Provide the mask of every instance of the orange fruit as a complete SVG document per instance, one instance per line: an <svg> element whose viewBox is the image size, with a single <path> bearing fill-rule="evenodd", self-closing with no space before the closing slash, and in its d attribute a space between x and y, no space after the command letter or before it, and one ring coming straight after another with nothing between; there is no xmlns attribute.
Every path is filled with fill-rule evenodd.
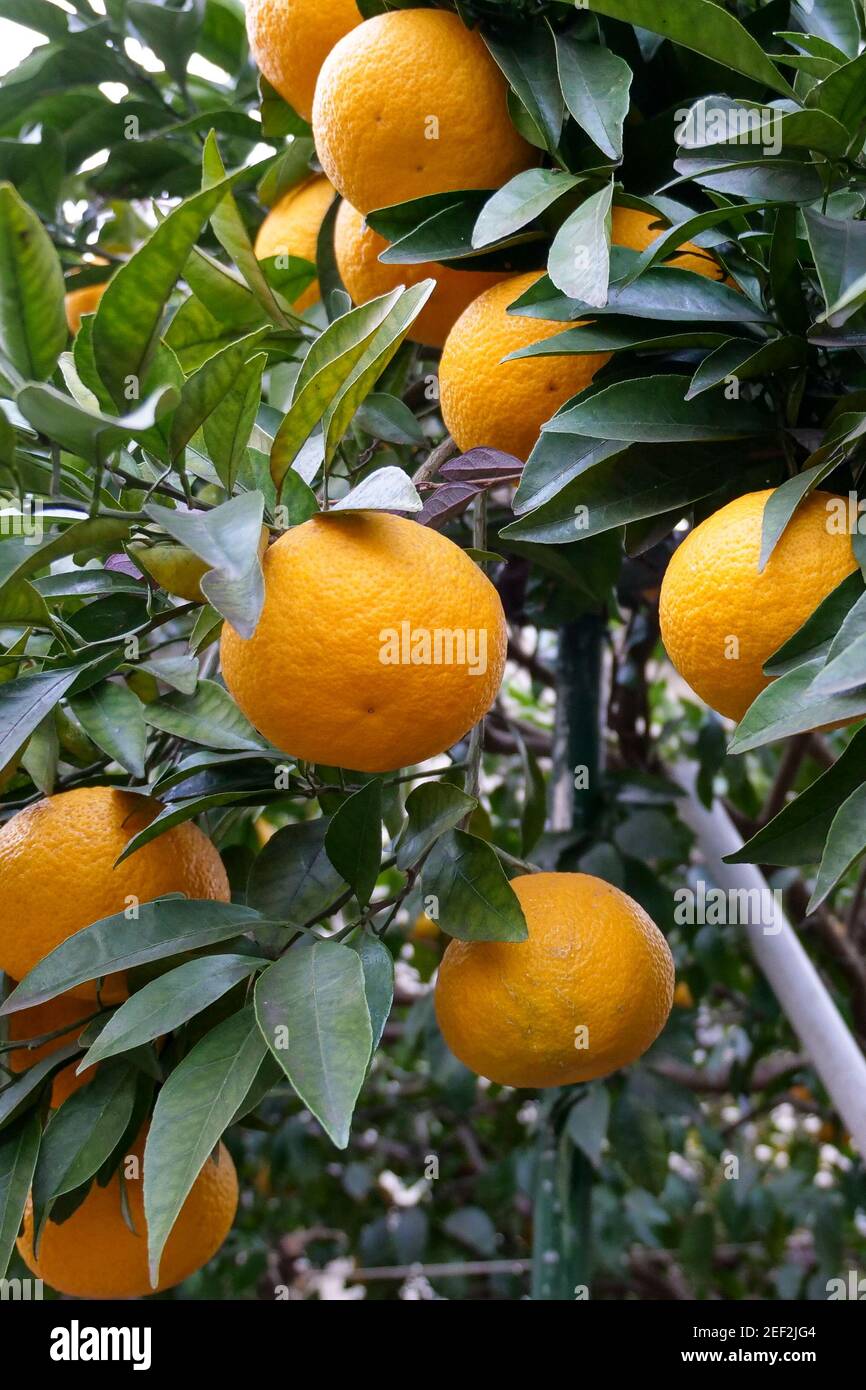
<svg viewBox="0 0 866 1390"><path fill-rule="evenodd" d="M657 1038L670 1014L674 985L674 963L665 938L639 905L619 889L590 875L567 873L541 873L514 878L511 883L526 916L528 939L519 943L450 941L440 966L435 996L436 1017L448 1047L469 1069L497 1083L514 1087L547 1087L586 1081L607 1075L639 1058Z"/></svg>
<svg viewBox="0 0 866 1390"><path fill-rule="evenodd" d="M293 255L316 264L317 241L322 222L334 198L334 189L324 176L316 176L287 192L268 213L258 231L254 248L256 257L261 260L276 256L288 257ZM301 314L319 299L319 283L314 280L299 296L292 307Z"/></svg>
<svg viewBox="0 0 866 1390"><path fill-rule="evenodd" d="M206 1264L220 1249L232 1225L237 1208L238 1186L235 1166L225 1144L219 1143L217 1160L209 1157L194 1183L168 1239L161 1263L157 1289L151 1289L148 1274L147 1243L143 1196L143 1158L145 1135L142 1131L128 1157L136 1159L135 1176L125 1176L125 1193L134 1230L128 1226L123 1213L120 1174L116 1173L104 1188L94 1182L86 1198L69 1219L61 1224L48 1221L44 1227L37 1254L34 1248L32 1203L28 1200L18 1250L30 1271L56 1291L75 1297L94 1299L136 1298L174 1287Z"/></svg>
<svg viewBox="0 0 866 1390"><path fill-rule="evenodd" d="M79 788L49 797L24 808L0 829L0 900L4 906L0 924L0 967L19 981L50 952L76 932L97 921L176 891L191 898L230 901L229 885L221 859L208 838L190 821L172 828L115 868L115 862L132 836L149 824L162 808L159 802L110 787ZM125 976L117 974L107 976L100 994L103 1003L116 1003L128 997ZM96 983L82 983L68 992L78 999L95 1000Z"/></svg>
<svg viewBox="0 0 866 1390"><path fill-rule="evenodd" d="M542 427L564 403L584 389L608 360L611 354L569 355L502 361L507 355L575 326L507 313L508 309L540 276L541 272L532 272L501 281L480 295L457 320L446 341L439 370L441 411L447 428L462 452L481 445L497 448L525 460L537 441Z"/></svg>
<svg viewBox="0 0 866 1390"><path fill-rule="evenodd" d="M107 287L107 282L99 284L94 284L67 292L65 296L65 308L68 327L71 334L76 335L80 328L83 316L94 313Z"/></svg>
<svg viewBox="0 0 866 1390"><path fill-rule="evenodd" d="M375 16L349 32L337 43L323 63L316 88L312 118L316 149L324 171L341 194L361 213L434 193L475 188L496 188L537 161L537 152L519 135L507 112L507 83L476 32L468 30L456 14L437 9L406 9Z"/></svg>
<svg viewBox="0 0 866 1390"><path fill-rule="evenodd" d="M244 641L226 622L222 635L222 670L228 689L253 725L281 750L299 759L375 773L418 763L451 747L487 712L497 693L505 666L506 630L501 600L488 579L461 549L436 531L392 514L360 511L319 515L285 533L269 548L264 561L266 600L254 637Z"/></svg>
<svg viewBox="0 0 866 1390"><path fill-rule="evenodd" d="M768 490L742 495L707 518L687 536L671 558L660 592L661 635L670 660L698 696L719 713L739 721L756 697L770 682L761 669L776 650L791 637L827 595L857 567L849 534L828 527L828 502L848 503L822 492L811 493L798 508L761 574L758 570L764 507L772 492Z"/></svg>
<svg viewBox="0 0 866 1390"><path fill-rule="evenodd" d="M642 252L647 249L665 233L670 224L661 216L622 206L613 208L612 221L612 240L614 244ZM682 246L679 252L663 263L674 267L691 271L706 277L722 281L727 279L726 272L712 253L687 240Z"/></svg>
<svg viewBox="0 0 866 1390"><path fill-rule="evenodd" d="M421 912L414 922L411 934L412 941L436 941L440 935L440 926L428 916L425 912Z"/></svg>
<svg viewBox="0 0 866 1390"><path fill-rule="evenodd" d="M692 1009L695 1003L693 995L689 985L686 981L680 981L676 986L674 991L673 1002L674 1007L685 1009Z"/></svg>
<svg viewBox="0 0 866 1390"><path fill-rule="evenodd" d="M76 1040L82 1022L93 1015L94 1006L69 994L65 994L9 1016L9 1040L23 1042L64 1029L63 1034L31 1049L23 1047L7 1054L9 1067L14 1074L24 1072L39 1061ZM96 1068L89 1068L79 1076L75 1073L80 1059L76 1058L54 1075L52 1086L51 1104L55 1109L90 1079Z"/></svg>
<svg viewBox="0 0 866 1390"><path fill-rule="evenodd" d="M427 278L434 278L437 283L435 290L409 331L409 339L427 346L442 347L455 321L472 300L485 290L503 279L501 272L457 270L432 262L411 265L385 264L377 258L390 244L365 224L363 215L344 200L338 212L335 227L335 254L340 275L347 291L356 305L363 304L400 286L410 287Z"/></svg>
<svg viewBox="0 0 866 1390"><path fill-rule="evenodd" d="M362 17L354 0L246 0L246 24L252 58L268 81L291 107L308 122L311 116L316 79L323 61L336 42L361 21Z"/></svg>

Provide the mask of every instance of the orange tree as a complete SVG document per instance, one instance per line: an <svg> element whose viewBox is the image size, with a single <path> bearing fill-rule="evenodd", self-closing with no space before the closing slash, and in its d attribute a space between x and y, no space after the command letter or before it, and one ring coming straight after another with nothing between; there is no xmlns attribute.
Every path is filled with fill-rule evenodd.
<svg viewBox="0 0 866 1390"><path fill-rule="evenodd" d="M862 1260L866 990L860 718L866 713L859 489L865 416L866 62L857 0L631 0L320 4L204 3L57 7L24 0L13 11L46 41L0 88L0 482L4 498L0 544L0 968L6 972L0 1101L0 1264L20 1258L54 1289L85 1296L168 1288L207 1264L228 1234L238 1196L226 1135L256 1195L199 1287L222 1293L291 1285L307 1249L379 1266L480 1256L490 1296L827 1296L828 1281ZM385 1210L395 1153L417 1195ZM319 1220L274 1254L261 1228L307 1225ZM379 1213L361 1215L378 1178Z"/></svg>

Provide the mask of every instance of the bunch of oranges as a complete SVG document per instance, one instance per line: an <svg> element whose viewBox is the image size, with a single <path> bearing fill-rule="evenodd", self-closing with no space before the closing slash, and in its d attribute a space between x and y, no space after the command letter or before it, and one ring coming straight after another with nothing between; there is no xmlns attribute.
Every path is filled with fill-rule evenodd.
<svg viewBox="0 0 866 1390"><path fill-rule="evenodd" d="M0 924L0 969L18 980L76 932L104 918L135 910L136 906L177 892L196 899L230 900L229 885L219 854L203 833L190 822L175 827L115 866L129 840L152 821L160 807L154 800L104 785L61 792L22 810L0 829L0 893L5 907ZM94 1185L68 1221L47 1223L38 1242L34 1239L32 1208L28 1207L18 1249L34 1274L63 1293L92 1298L133 1297L153 1292L149 1282L141 1165L145 1131L141 1131L122 1167L106 1186ZM171 1233L161 1267L159 1289L169 1288L205 1264L222 1244L233 1222L237 1203L237 1179L229 1152L221 1145L218 1161L209 1158L197 1179ZM22 1044L8 1053L10 1071L18 1074L76 1041L86 1020L129 996L125 976L118 972L10 1016L10 1041ZM76 1059L54 1073L50 1102L55 1109L91 1078L93 1068L78 1074ZM124 1212L124 1199L134 1224L130 1226Z"/></svg>

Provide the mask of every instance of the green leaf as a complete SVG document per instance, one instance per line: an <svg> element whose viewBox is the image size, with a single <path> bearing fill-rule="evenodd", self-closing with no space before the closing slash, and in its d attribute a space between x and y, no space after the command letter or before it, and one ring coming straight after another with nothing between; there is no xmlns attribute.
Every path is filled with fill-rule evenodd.
<svg viewBox="0 0 866 1390"><path fill-rule="evenodd" d="M832 820L815 884L807 909L807 914L813 912L826 899L838 882L866 849L866 786L860 785L841 805Z"/></svg>
<svg viewBox="0 0 866 1390"><path fill-rule="evenodd" d="M443 833L460 825L478 807L478 800L449 783L431 781L421 783L410 792L406 802L407 821L396 844L396 860L398 869L404 871L415 865Z"/></svg>
<svg viewBox="0 0 866 1390"><path fill-rule="evenodd" d="M595 444L601 455L589 454L589 466L556 492L553 483L547 490L547 501L501 530L502 539L560 545L586 539L624 525L676 511L718 490L721 471L729 454L721 447L631 448L624 461L623 450L583 439L575 447L585 453L587 443ZM551 441L560 436L549 434Z"/></svg>
<svg viewBox="0 0 866 1390"><path fill-rule="evenodd" d="M255 1007L261 1033L301 1100L318 1120L335 1145L343 1150L348 1145L351 1119L372 1050L372 1030L365 992L364 973L359 955L338 942L319 940L299 942L260 976L255 989Z"/></svg>
<svg viewBox="0 0 866 1390"><path fill-rule="evenodd" d="M632 1083L628 1083L614 1104L610 1118L609 1137L614 1156L634 1183L657 1195L662 1191L667 1175L667 1160L668 1148L663 1124L658 1114L641 1103L635 1094Z"/></svg>
<svg viewBox="0 0 866 1390"><path fill-rule="evenodd" d="M554 239L548 262L548 273L555 286L569 296L593 307L601 307L607 303L610 272L611 213L613 186L612 181L600 191L587 198L564 223Z"/></svg>
<svg viewBox="0 0 866 1390"><path fill-rule="evenodd" d="M689 377L666 375L616 382L572 406L564 408L543 427L545 432L583 435L599 439L649 443L660 442L715 441L766 434L773 428L772 419L759 407L718 397L687 401L685 397L689 386Z"/></svg>
<svg viewBox="0 0 866 1390"><path fill-rule="evenodd" d="M671 324L651 323L639 319L617 318L612 316L595 323L588 323L569 329L509 354L504 361L540 356L582 355L623 351L666 351L673 348L717 348L730 341L728 334L684 327L682 331L671 331ZM753 339L744 340L753 351L756 346Z"/></svg>
<svg viewBox="0 0 866 1390"><path fill-rule="evenodd" d="M124 682L106 681L71 699L70 704L73 712L86 733L94 743L129 772L138 781L145 781L145 757L147 734L141 703Z"/></svg>
<svg viewBox="0 0 866 1390"><path fill-rule="evenodd" d="M774 490L764 507L762 518L762 537L758 568L759 573L763 572L775 547L805 496L813 490L830 467L825 463L794 476Z"/></svg>
<svg viewBox="0 0 866 1390"><path fill-rule="evenodd" d="M240 271L247 284L269 318L278 325L285 326L289 320L277 301L257 258L233 194L229 191L215 202L210 212L211 227L218 241ZM226 187L226 173L217 143L215 131L211 130L206 140L203 152L203 189Z"/></svg>
<svg viewBox="0 0 866 1390"><path fill-rule="evenodd" d="M267 361L267 354L261 353L250 358L235 374L233 381L221 400L204 421L204 436L209 455L222 485L229 494L233 491L238 473L242 465L260 404L263 371Z"/></svg>
<svg viewBox="0 0 866 1390"><path fill-rule="evenodd" d="M552 31L540 22L503 29L501 33L483 35L489 51L545 140L548 150L552 153L559 144L565 117L565 105L557 74L556 52Z"/></svg>
<svg viewBox="0 0 866 1390"><path fill-rule="evenodd" d="M264 582L259 555L265 499L260 491L249 491L205 512L172 510L155 504L147 504L145 512L181 544L187 547L210 567L200 581L201 590L211 605L227 619L242 637L249 638L255 631L264 601Z"/></svg>
<svg viewBox="0 0 866 1390"><path fill-rule="evenodd" d="M421 426L412 411L399 397L383 392L374 392L369 395L359 408L354 418L354 424L375 439L398 444L419 446L426 444L426 437Z"/></svg>
<svg viewBox="0 0 866 1390"><path fill-rule="evenodd" d="M592 12L638 26L712 59L723 66L750 78L786 97L794 97L792 89L755 40L733 15L710 0L692 0L686 7L680 0L592 0Z"/></svg>
<svg viewBox="0 0 866 1390"><path fill-rule="evenodd" d="M569 1111L566 1127L570 1139L584 1154L595 1169L600 1170L603 1145L607 1135L610 1112L610 1098L607 1088L600 1084L593 1084Z"/></svg>
<svg viewBox="0 0 866 1390"><path fill-rule="evenodd" d="M28 674L0 685L0 767L5 767L41 722L54 708L82 671L82 666Z"/></svg>
<svg viewBox="0 0 866 1390"><path fill-rule="evenodd" d="M725 863L755 863L797 867L819 861L833 819L842 804L861 786L866 778L866 729L859 729L833 765L819 776L798 796L787 804L737 851L725 857Z"/></svg>
<svg viewBox="0 0 866 1390"><path fill-rule="evenodd" d="M866 54L861 54L853 60L829 75L811 89L806 99L807 106L817 108L833 117L844 126L852 138L861 137L860 126L866 111Z"/></svg>
<svg viewBox="0 0 866 1390"><path fill-rule="evenodd" d="M213 748L236 751L259 750L268 746L241 712L226 690L212 681L201 680L194 695L169 694L153 704L143 707L143 717L148 725L188 741Z"/></svg>
<svg viewBox="0 0 866 1390"><path fill-rule="evenodd" d="M170 434L170 453L173 461L179 457L196 432L225 400L242 370L247 367L253 349L258 346L268 329L260 328L213 355L183 383L179 401L172 418Z"/></svg>
<svg viewBox="0 0 866 1390"><path fill-rule="evenodd" d="M325 441L325 463L330 463L356 411L398 351L410 327L434 291L436 284L434 279L425 279L401 293L398 299L368 343L365 350L326 407L322 418Z"/></svg>
<svg viewBox="0 0 866 1390"><path fill-rule="evenodd" d="M328 858L343 880L353 888L361 906L368 904L378 878L382 848L382 786L380 778L373 778L343 802L334 814L327 827L324 844Z"/></svg>
<svg viewBox="0 0 866 1390"><path fill-rule="evenodd" d="M285 475L304 443L363 357L370 343L400 298L400 290L394 290L337 318L315 341L305 359L296 381L291 406L275 436L270 456L272 477L278 490Z"/></svg>
<svg viewBox="0 0 866 1390"><path fill-rule="evenodd" d="M518 174L489 198L480 211L472 233L471 244L475 250L505 240L539 217L562 197L578 188L584 180L582 176L569 174L559 169L536 168Z"/></svg>
<svg viewBox="0 0 866 1390"><path fill-rule="evenodd" d="M87 1084L70 1096L55 1113L44 1131L33 1187L34 1203L39 1226L56 1199L88 1182L105 1163L127 1131L135 1103L138 1072L129 1063L115 1063L101 1069Z"/></svg>
<svg viewBox="0 0 866 1390"><path fill-rule="evenodd" d="M0 353L18 377L42 380L50 376L66 343L67 333L64 305L64 283L59 259L51 241L36 215L22 200L12 184L2 183L0 187Z"/></svg>
<svg viewBox="0 0 866 1390"><path fill-rule="evenodd" d="M344 882L328 858L325 847L328 821L321 819L289 825L277 831L270 839L256 859L251 871L247 892L247 901L269 919L300 927L324 912L339 895Z"/></svg>
<svg viewBox="0 0 866 1390"><path fill-rule="evenodd" d="M266 1053L251 1006L221 1023L192 1048L167 1079L159 1093L146 1144L144 1158L144 1208L147 1227L151 1282L155 1286L162 1253L179 1213L195 1181L250 1090Z"/></svg>
<svg viewBox="0 0 866 1390"><path fill-rule="evenodd" d="M28 384L17 394L16 403L22 414L35 428L71 451L91 461L103 460L114 447L133 438L146 443L150 442L148 435L158 421L176 402L177 396L173 386L163 387L147 396L137 407L125 416L117 417L83 407L70 397L50 384L38 385Z"/></svg>
<svg viewBox="0 0 866 1390"><path fill-rule="evenodd" d="M523 910L503 871L500 861L491 845L463 831L455 829L446 832L438 839L422 869L424 894L438 899L438 921L444 931L461 940L523 941L528 935Z"/></svg>
<svg viewBox="0 0 866 1390"><path fill-rule="evenodd" d="M573 33L556 32L556 57L562 91L569 111L586 134L608 158L618 161L622 158L623 126L629 110L629 95L633 75L627 63L615 53L597 44L578 40Z"/></svg>
<svg viewBox="0 0 866 1390"><path fill-rule="evenodd" d="M185 86L188 60L196 48L204 16L205 0L185 0L173 6L162 5L156 0L126 0L126 15L144 41L164 64L167 70L181 87Z"/></svg>
<svg viewBox="0 0 866 1390"><path fill-rule="evenodd" d="M808 356L807 344L802 339L791 337L772 339L762 346L743 340L730 340L708 355L696 370L685 398L691 400L704 392L725 382L730 378L737 380L749 380L806 363Z"/></svg>
<svg viewBox="0 0 866 1390"><path fill-rule="evenodd" d="M370 474L340 500L332 506L331 511L364 510L383 510L407 512L420 512L423 507L423 502L410 477L399 466L389 465Z"/></svg>
<svg viewBox="0 0 866 1390"><path fill-rule="evenodd" d="M362 931L348 941L347 945L359 955L364 975L364 985L372 1032L372 1045L371 1052L375 1052L381 1040L392 1006L394 989L394 962L390 952L379 938Z"/></svg>
<svg viewBox="0 0 866 1390"><path fill-rule="evenodd" d="M849 219L844 221L825 216L814 209L808 208L804 210L807 234L814 258L827 310L823 316L835 326L843 324L859 306L858 295L866 277L866 223Z"/></svg>
<svg viewBox="0 0 866 1390"><path fill-rule="evenodd" d="M839 696L816 698L810 688L823 662L819 659L798 666L779 677L760 693L739 724L729 747L729 753L743 753L795 734L822 728L835 723L849 723L866 715L866 690Z"/></svg>
<svg viewBox="0 0 866 1390"><path fill-rule="evenodd" d="M42 1132L38 1117L34 1113L4 1131L0 1137L0 1279L5 1277L22 1221L36 1166Z"/></svg>
<svg viewBox="0 0 866 1390"><path fill-rule="evenodd" d="M79 1074L97 1062L143 1045L173 1031L198 1015L258 969L268 964L267 960L245 955L207 955L183 964L145 985L114 1011L78 1067Z"/></svg>
<svg viewBox="0 0 866 1390"><path fill-rule="evenodd" d="M177 896L139 904L136 918L120 913L100 920L76 933L43 958L11 993L0 1008L0 1015L10 1014L52 998L78 985L113 973L214 945L237 936L255 926L261 919L259 913L243 905L207 900L190 900Z"/></svg>
<svg viewBox="0 0 866 1390"><path fill-rule="evenodd" d="M95 365L113 400L120 406L128 399L127 390L130 382L142 383L158 341L166 302L185 265L202 228L225 194L231 180L224 180L186 200L173 209L155 229L147 241L114 273L100 302L91 327Z"/></svg>
<svg viewBox="0 0 866 1390"><path fill-rule="evenodd" d="M0 1090L0 1128L4 1127L17 1119L36 1102L41 1099L47 1080L69 1062L80 1050L76 1044L71 1044L53 1052L32 1065L16 1080L12 1080Z"/></svg>
<svg viewBox="0 0 866 1390"><path fill-rule="evenodd" d="M858 21L856 0L800 0L792 6L792 17L808 34L817 36L849 56L856 55L860 46L860 28Z"/></svg>
<svg viewBox="0 0 866 1390"><path fill-rule="evenodd" d="M509 312L526 316L565 322L589 315L616 314L635 318L684 323L707 330L710 325L724 323L756 323L768 321L768 315L744 295L722 283L683 269L664 266L647 271L633 284L612 283L606 307L590 306L560 295L545 274L533 283L510 307ZM611 260L616 275L620 275L619 263L633 267L635 253L629 253L625 261L616 262L619 248L613 247Z"/></svg>

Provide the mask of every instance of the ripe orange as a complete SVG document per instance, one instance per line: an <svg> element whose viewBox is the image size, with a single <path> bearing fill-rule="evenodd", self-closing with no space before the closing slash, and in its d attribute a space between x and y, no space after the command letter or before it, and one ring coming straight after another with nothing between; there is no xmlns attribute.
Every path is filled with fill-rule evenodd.
<svg viewBox="0 0 866 1390"><path fill-rule="evenodd" d="M125 1193L134 1230L128 1226L123 1213L120 1175L116 1173L104 1188L94 1183L80 1207L63 1224L46 1223L37 1254L34 1250L32 1202L28 1201L18 1250L30 1271L56 1291L75 1297L95 1299L136 1298L174 1287L206 1264L223 1245L237 1210L238 1186L235 1166L225 1144L219 1143L217 1160L209 1157L193 1186L171 1232L161 1261L158 1288L150 1288L143 1197L143 1156L145 1135L143 1131L130 1152L124 1174L132 1169L129 1159L135 1158L134 1176L125 1177Z"/></svg>
<svg viewBox="0 0 866 1390"><path fill-rule="evenodd" d="M317 516L284 534L267 552L264 562L266 599L255 635L246 642L226 622L222 636L222 670L228 688L253 725L283 751L299 759L371 772L391 770L433 757L453 745L486 713L497 694L504 668L507 637L503 609L495 588L466 554L444 536L415 522L386 513L346 512Z"/></svg>
<svg viewBox="0 0 866 1390"><path fill-rule="evenodd" d="M664 218L635 209L618 206L613 209L612 222L612 240L614 244L642 252L647 249L665 233L665 226L654 226L656 222L664 223ZM712 253L687 240L678 253L663 263L694 272L706 277L722 281L727 279L725 271Z"/></svg>
<svg viewBox="0 0 866 1390"><path fill-rule="evenodd" d="M604 1076L636 1060L649 1048L664 1027L672 1006L675 966L665 938L640 906L620 890L590 875L565 873L538 873L511 880L526 917L529 939L519 943L450 941L440 966L435 997L437 1020L450 1049L469 1069L500 1084L516 1087L547 1087L585 1081Z"/></svg>
<svg viewBox="0 0 866 1390"><path fill-rule="evenodd" d="M134 834L149 824L162 807L156 801L110 787L86 787L60 793L26 807L0 829L0 900L4 906L0 924L0 967L19 981L47 954L71 935L94 922L175 891L194 899L230 900L229 885L221 859L208 838L190 821L175 827L143 847L116 869L114 863ZM120 974L107 976L100 994L104 1003L117 1003L127 997L125 977ZM96 984L84 983L69 991L75 998L95 1000Z"/></svg>
<svg viewBox="0 0 866 1390"><path fill-rule="evenodd" d="M9 1016L9 1040L22 1042L65 1029L62 1035L31 1049L23 1047L7 1054L10 1070L14 1073L24 1072L39 1061L73 1042L80 1031L79 1025L94 1012L93 1006L70 995L63 995ZM55 1109L90 1079L96 1068L89 1068L80 1075L75 1074L79 1059L76 1058L54 1075L52 1086L51 1104Z"/></svg>
<svg viewBox="0 0 866 1390"><path fill-rule="evenodd" d="M541 276L539 271L505 279L478 297L459 317L446 341L439 372L441 408L446 426L462 452L477 446L495 447L525 460L537 441L542 427L565 402L585 388L608 360L611 354L566 355L559 357L537 357L504 362L506 355L563 331L569 325L507 313L508 308Z"/></svg>
<svg viewBox="0 0 866 1390"><path fill-rule="evenodd" d="M355 304L363 304L401 285L409 287L428 277L437 280L436 289L409 331L409 339L427 346L442 347L453 324L469 303L485 290L503 279L502 273L453 269L434 262L407 265L382 263L378 258L388 245L387 241L365 224L363 215L344 200L337 215L335 227L335 251L338 269L346 289Z"/></svg>
<svg viewBox="0 0 866 1390"><path fill-rule="evenodd" d="M65 296L65 308L68 327L71 334L76 335L80 328L83 316L94 313L107 287L107 282L100 284L94 284L67 292Z"/></svg>
<svg viewBox="0 0 866 1390"><path fill-rule="evenodd" d="M362 19L354 0L246 0L246 25L253 59L268 81L292 108L307 121L311 118L315 85L321 64L336 42Z"/></svg>
<svg viewBox="0 0 866 1390"><path fill-rule="evenodd" d="M537 154L512 125L507 108L507 84L477 33L468 30L456 14L437 9L405 9L370 18L340 40L323 63L316 88L312 117L316 148L324 170L340 193L362 213L433 193L474 188L495 188L537 161Z"/></svg>
<svg viewBox="0 0 866 1390"><path fill-rule="evenodd" d="M254 249L258 259L263 260L275 256L296 256L315 264L318 237L322 222L333 200L335 190L324 176L316 176L287 192L266 216L258 231ZM299 296L293 306L297 312L302 313L319 299L319 283L314 280Z"/></svg>
<svg viewBox="0 0 866 1390"><path fill-rule="evenodd" d="M765 662L796 631L822 601L857 566L849 535L828 528L828 493L814 492L800 505L762 573L758 572L764 506L772 492L768 490L743 495L714 513L689 534L671 558L660 592L661 635L671 662L700 698L721 714L738 721L769 682L762 669Z"/></svg>

